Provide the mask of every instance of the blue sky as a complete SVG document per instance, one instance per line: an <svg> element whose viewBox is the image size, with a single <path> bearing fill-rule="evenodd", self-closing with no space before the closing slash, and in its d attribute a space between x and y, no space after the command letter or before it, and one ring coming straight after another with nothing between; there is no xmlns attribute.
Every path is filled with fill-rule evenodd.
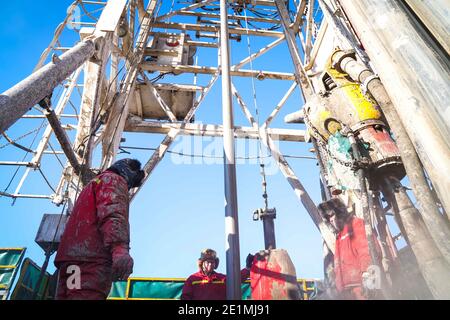
<svg viewBox="0 0 450 320"><path fill-rule="evenodd" d="M196 261L202 249L208 247L216 249L222 262L218 271L225 272L224 200L223 183L223 167L222 163L208 164L200 159L188 159L192 164L179 164L183 159L169 153L156 169L131 206L130 211L131 237L131 251L135 264L133 276L146 277L185 277L196 271ZM54 30L63 19L70 0L39 0L33 1L18 0L5 2L0 13L0 92L4 91L31 73L41 54L51 40ZM268 176L269 205L276 207L278 215L275 223L278 248L287 249L296 267L298 277L322 278L322 243L319 233L281 172L277 170ZM13 207L11 199L2 197L0 201L0 247L27 247L27 256L41 265L43 261L43 251L33 242L43 213L60 213L61 209L51 204L50 200L17 200ZM258 163L247 163L237 165L238 197L241 265L245 265L245 257L249 252L253 253L264 248L262 224L252 220L252 212L263 205L261 194L261 180ZM290 81L256 81L257 102L262 121L267 117L292 83ZM302 159L287 159L316 203L320 203L319 172L315 161ZM196 116L196 120L203 123L222 124L220 80L218 81ZM254 70L265 69L275 71L292 72L292 64L286 47L280 46L266 57L254 61ZM287 125L283 123L284 116L299 109L302 104L298 89L288 101L272 127L303 129L300 125ZM219 143L217 156L221 155L220 142L188 137L192 145L201 146L185 150L179 139L172 148L188 153L201 154ZM164 136L158 135L126 134L125 146L156 147ZM50 190L38 172L33 172L27 181L23 193L51 194ZM309 156L310 144L286 142L279 145L283 154ZM56 161L46 157L41 168L54 186L57 182L61 169ZM234 79L235 83L250 109L254 112L251 80ZM7 132L14 139L40 125L32 120L21 120ZM21 161L25 153L9 147L1 148L7 141L0 139L0 161ZM247 41L244 36L241 43L232 42L232 59L235 63L248 55ZM205 49L198 52L200 64L215 66L218 58L212 49ZM14 173L14 168L0 168L0 187L3 192ZM150 151L129 150L132 154L118 157L132 156L144 162L152 155ZM235 125L248 125L238 106L235 102ZM250 43L252 52L275 39L261 39ZM72 34L66 34L63 45L70 45L76 39ZM21 170L8 191L13 192L24 169ZM210 78L203 76L198 78L198 84L205 85ZM20 141L27 145L31 143L33 134ZM192 81L192 77L180 76L176 80ZM49 269L52 273L55 267L51 264ZM56 141L52 140L54 146L58 146ZM238 156L246 155L238 151Z"/></svg>

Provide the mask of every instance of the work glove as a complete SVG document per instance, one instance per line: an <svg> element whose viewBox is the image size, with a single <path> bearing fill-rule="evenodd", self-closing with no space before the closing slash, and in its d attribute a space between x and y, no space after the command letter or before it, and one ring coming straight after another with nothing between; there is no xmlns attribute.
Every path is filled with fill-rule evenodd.
<svg viewBox="0 0 450 320"><path fill-rule="evenodd" d="M251 268L253 263L254 257L254 255L250 254L249 253L246 259L246 268L249 269Z"/></svg>
<svg viewBox="0 0 450 320"><path fill-rule="evenodd" d="M119 281L128 279L128 278L133 271L133 265L134 263L132 258L129 254L129 247L126 245L115 245L112 250L112 275L113 281Z"/></svg>
<svg viewBox="0 0 450 320"><path fill-rule="evenodd" d="M368 272L364 272L362 275L362 294L365 298L369 298L369 291L370 291L368 287L368 283L370 276Z"/></svg>
<svg viewBox="0 0 450 320"><path fill-rule="evenodd" d="M362 273L362 294L368 299L373 299L376 295L377 291L380 289L377 284L380 280L376 278L379 276L373 272L367 271Z"/></svg>

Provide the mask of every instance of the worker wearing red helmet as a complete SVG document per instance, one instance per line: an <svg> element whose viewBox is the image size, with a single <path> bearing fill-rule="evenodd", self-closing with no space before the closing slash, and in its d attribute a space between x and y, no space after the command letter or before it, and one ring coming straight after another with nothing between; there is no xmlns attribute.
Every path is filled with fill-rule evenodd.
<svg viewBox="0 0 450 320"><path fill-rule="evenodd" d="M204 249L201 253L198 263L199 271L193 274L186 280L182 291L181 300L226 300L226 275L214 271L219 266L219 259L215 251L211 249ZM249 277L251 264L253 260L253 256L250 254L247 258L246 268L241 270L241 281L245 281Z"/></svg>
<svg viewBox="0 0 450 320"><path fill-rule="evenodd" d="M339 198L334 198L326 202L322 203L318 207L323 217L327 220L334 226L338 233L335 246L334 264L335 282L337 292L340 299L345 300L368 300L371 289L367 288L364 278L372 275L370 271L374 267L372 261L366 235L364 220L349 213L343 202ZM378 255L381 256L381 249L377 239L374 235L374 241Z"/></svg>
<svg viewBox="0 0 450 320"><path fill-rule="evenodd" d="M58 283L56 299L61 300L105 300L109 293L113 281L126 280L133 271L133 260L129 254L130 231L129 224L129 190L140 185L144 177L140 162L132 159L123 159L115 163L109 168L91 181L81 192L75 204L62 237L55 260L55 265L58 270Z"/></svg>

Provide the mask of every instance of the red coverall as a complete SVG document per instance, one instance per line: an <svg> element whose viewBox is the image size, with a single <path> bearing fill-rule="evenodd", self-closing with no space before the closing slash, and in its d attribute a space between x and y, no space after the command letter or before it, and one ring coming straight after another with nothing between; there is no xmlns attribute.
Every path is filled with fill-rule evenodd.
<svg viewBox="0 0 450 320"><path fill-rule="evenodd" d="M344 227L342 231L338 235L336 241L335 249L334 266L336 278L336 288L342 299L351 299L364 300L368 299L362 293L362 275L372 263L365 231L364 220L354 216ZM379 246L378 241L374 235L374 241L379 256L381 256L381 250Z"/></svg>
<svg viewBox="0 0 450 320"><path fill-rule="evenodd" d="M57 292L57 299L84 299L88 300L101 299L106 299L110 291L112 283L112 248L118 245L129 245L130 238L129 233L129 203L128 186L126 180L119 175L110 171L105 171L90 182L80 194L65 229L55 260L55 265L59 270L59 276ZM68 273L67 268L74 265L78 266L81 273L81 289L68 288L67 283L73 280L72 273Z"/></svg>
<svg viewBox="0 0 450 320"><path fill-rule="evenodd" d="M219 273L213 271L209 276L205 275L200 269L200 271L190 276L186 281L183 287L181 298L181 300L226 300L226 275ZM249 276L251 272L247 269L241 269L241 282L245 281Z"/></svg>

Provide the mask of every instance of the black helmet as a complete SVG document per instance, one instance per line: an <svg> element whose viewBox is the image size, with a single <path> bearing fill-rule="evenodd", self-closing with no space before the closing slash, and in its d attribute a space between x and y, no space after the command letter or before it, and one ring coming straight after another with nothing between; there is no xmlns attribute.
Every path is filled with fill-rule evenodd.
<svg viewBox="0 0 450 320"><path fill-rule="evenodd" d="M346 216L349 214L347 208L341 199L337 198L333 198L325 202L320 203L318 206L319 213L321 214L324 219L329 220L333 215L340 216Z"/></svg>
<svg viewBox="0 0 450 320"><path fill-rule="evenodd" d="M141 170L141 164L138 160L134 159L130 159L126 158L128 159L123 159L116 162L109 168L107 170L114 172L119 175L126 179L129 189L136 188L140 186L145 175L144 171Z"/></svg>

